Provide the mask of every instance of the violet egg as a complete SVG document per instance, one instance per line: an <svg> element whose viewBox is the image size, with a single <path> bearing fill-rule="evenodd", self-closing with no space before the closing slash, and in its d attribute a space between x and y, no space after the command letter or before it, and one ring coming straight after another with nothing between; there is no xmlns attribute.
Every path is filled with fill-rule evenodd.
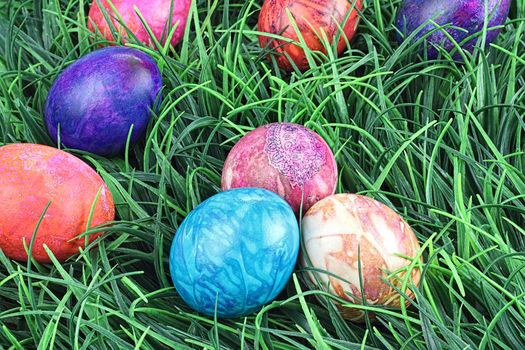
<svg viewBox="0 0 525 350"><path fill-rule="evenodd" d="M306 254L302 258L302 267L313 267L309 274L311 280L320 282L322 287L334 295L347 301L350 306L340 307L343 316L354 321L362 320L365 313L360 309L351 307L351 305L360 304L364 297L369 305L400 307L404 299L386 280L404 292L407 296L412 297L414 293L407 287L403 288L404 279L407 278L407 286L412 284L418 286L420 279L420 271L418 267L407 269L417 256L420 247L416 237L409 225L389 207L368 197L352 194L337 194L326 198L315 204L305 215L302 222L304 245Z"/></svg>
<svg viewBox="0 0 525 350"><path fill-rule="evenodd" d="M162 83L161 74L153 58L138 50L125 47L112 47L95 51L81 58L69 66L61 73L53 84L47 98L45 109L45 121L48 131L55 142L60 141L64 146L85 151L104 156L113 156L124 151L131 129L130 144L136 142L145 132L152 112L158 105Z"/></svg>
<svg viewBox="0 0 525 350"><path fill-rule="evenodd" d="M297 215L302 203L303 213L315 203L321 199L334 193L336 188L337 180L337 165L332 151L323 139L316 133L309 129L297 124L289 123L273 123L255 129L240 139L238 143L234 146L226 159L222 174L222 190L244 187L259 187L275 192L288 202Z"/></svg>
<svg viewBox="0 0 525 350"><path fill-rule="evenodd" d="M441 47L450 52L455 46L453 42L446 37L444 30L465 50L472 52L478 41L479 36L475 36L469 40L464 40L482 31L486 20L488 25L486 39L486 45L494 41L501 30L492 28L504 24L509 11L511 0L429 0L425 1L419 0L405 0L399 10L396 25L405 37L418 30L423 25L425 26L416 33L414 40L418 40L429 32L434 31L426 37L428 58L432 59L437 58L439 51L437 47ZM433 20L438 26L450 25L451 27L435 30L436 26L428 21ZM398 41L403 41L399 35ZM485 8L485 1L488 7Z"/></svg>

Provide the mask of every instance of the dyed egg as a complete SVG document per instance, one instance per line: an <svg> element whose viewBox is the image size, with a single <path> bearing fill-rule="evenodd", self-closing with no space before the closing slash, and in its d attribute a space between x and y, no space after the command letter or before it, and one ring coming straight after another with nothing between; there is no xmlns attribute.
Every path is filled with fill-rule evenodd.
<svg viewBox="0 0 525 350"><path fill-rule="evenodd" d="M307 47L312 51L319 51L326 54L326 48L321 39L325 34L331 46L337 40L337 51L340 55L346 47L346 43L352 39L356 31L359 17L358 13L362 8L362 0L265 0L261 9L258 21L258 31L278 35L293 41L286 41L272 38L266 35L259 35L259 41L262 48L268 48L278 53L276 57L278 66L289 71L293 69L292 61L301 70L306 70L310 67L304 50L297 44L300 40L287 12L288 9Z"/></svg>
<svg viewBox="0 0 525 350"><path fill-rule="evenodd" d="M400 271L388 281L401 290L406 271L402 269L410 264L410 260L400 257L399 255L415 258L420 248L416 237L407 223L389 207L368 197L352 194L338 194L326 198L314 205L304 216L302 224L305 249L311 265L303 255L302 266L309 266L328 273L317 273L309 272L312 281L316 281L315 276L328 291L352 304L360 304L363 299L361 292L361 284L368 304L396 307L400 307L401 295L384 281L390 272ZM360 320L365 315L362 310L349 307L341 307L342 315L349 319ZM409 283L419 284L420 270L414 267L411 271ZM407 287L404 293L410 297L414 294ZM361 280L359 270L359 256L361 265Z"/></svg>
<svg viewBox="0 0 525 350"><path fill-rule="evenodd" d="M112 196L102 179L93 169L79 159L63 151L46 146L31 144L13 144L0 147L0 202L2 206L0 213L0 248L6 256L14 260L27 261L28 257L23 244L24 239L28 248L33 234L44 211L45 213L36 233L32 254L35 260L42 263L47 263L51 261L43 247L46 244L60 262L79 252L79 247L85 247L86 235L79 237L89 227L94 227L114 220L115 214ZM92 242L101 233L91 233L87 241ZM46 206L51 203L46 211Z"/></svg>
<svg viewBox="0 0 525 350"><path fill-rule="evenodd" d="M78 149L104 156L112 156L124 151L131 128L130 144L134 143L144 134L151 116L151 111L157 107L162 81L160 72L153 58L138 50L124 47L112 47L95 51L79 59L64 70L58 77L52 86L45 105L45 122L52 139L70 148Z"/></svg>
<svg viewBox="0 0 525 350"><path fill-rule="evenodd" d="M168 36L175 26L177 26L169 43L173 46L177 45L184 35L189 10L192 0L112 0L113 9L108 0L99 0L105 10L107 18L111 21L111 25L109 25L103 12L99 6L97 0L93 0L90 8L88 22L88 29L95 33L99 32L109 41L116 41L113 32L112 27L121 33L124 37L128 37L125 27L135 36L139 41L149 46L154 46L151 38L136 11L135 6L144 19L157 41L164 45ZM170 20L170 11L171 13L171 23ZM124 28L121 23L125 24ZM116 9L116 13L112 10Z"/></svg>
<svg viewBox="0 0 525 350"><path fill-rule="evenodd" d="M444 29L459 44L472 35L482 31L487 13L489 20L487 29L504 24L509 11L511 0L430 0L425 1L419 0L405 0L399 9L396 26L406 37L423 25L425 26L415 35L414 42L436 28L433 24L427 22L431 20L440 26L449 24L455 28L451 27ZM442 47L447 51L452 51L455 47L452 41L448 39L442 30L436 30L426 38L427 44L427 53L429 58L434 59L438 56L439 51L436 47ZM472 52L478 40L478 36L461 44L463 49ZM501 30L488 30L486 38L486 44L493 42ZM404 39L399 36L397 41L401 42ZM485 1L487 5L487 11L485 11Z"/></svg>
<svg viewBox="0 0 525 350"><path fill-rule="evenodd" d="M273 123L255 129L240 139L238 143L234 146L226 159L222 174L222 190L244 187L260 187L277 193L289 203L295 213L299 212L303 202L303 213L315 203L321 199L334 193L336 188L337 180L337 165L333 154L326 142L316 133L300 125L289 123Z"/></svg>
<svg viewBox="0 0 525 350"><path fill-rule="evenodd" d="M184 301L192 308L206 315L214 315L216 305L218 318L240 317L254 312L278 296L291 276L297 259L299 247L299 230L297 221L289 205L277 195L267 190L255 188L244 188L219 193L203 202L190 213L178 229L171 248L170 259L170 270L175 287Z"/></svg>

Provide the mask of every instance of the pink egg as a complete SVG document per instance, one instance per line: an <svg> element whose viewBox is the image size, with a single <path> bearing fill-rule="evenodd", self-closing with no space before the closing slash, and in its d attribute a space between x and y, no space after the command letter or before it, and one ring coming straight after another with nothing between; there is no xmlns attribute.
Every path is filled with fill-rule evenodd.
<svg viewBox="0 0 525 350"><path fill-rule="evenodd" d="M402 300L401 295L383 280L387 280L402 291L403 280L406 276L407 268L412 261L403 257L415 258L420 248L417 238L408 224L395 212L384 204L368 197L352 194L338 194L326 198L314 205L305 215L302 222L305 250L311 265L307 262L306 255L302 259L302 264L329 273L308 273L313 282L318 280L327 291L346 300L351 304L361 304L363 289L367 304L395 307L400 307ZM364 311L349 307L341 307L342 314L346 318L357 321L363 319ZM418 285L420 280L420 269L413 268L408 282ZM412 298L413 294L408 287L403 292ZM388 279L390 272L395 274ZM359 272L359 257L361 272Z"/></svg>
<svg viewBox="0 0 525 350"><path fill-rule="evenodd" d="M300 125L291 123L273 123L258 128L245 135L232 149L226 160L222 175L222 190L244 187L259 187L275 192L288 202L297 215L303 201L303 213L314 204L320 200L334 193L337 182L337 165L332 151L323 139L316 133Z"/></svg>
<svg viewBox="0 0 525 350"><path fill-rule="evenodd" d="M184 36L189 11L191 4L191 0L110 0L100 0L100 4L104 7L104 11L100 11L99 0L93 0L89 11L88 26L89 30L95 33L99 30L108 41L115 41L114 29L125 37L129 36L120 23L120 19L139 41L149 46L153 46L150 35L142 22L141 18L137 15L137 11L141 14L155 38L164 46L167 35L172 28L176 26L176 28L170 42L172 46L177 45Z"/></svg>

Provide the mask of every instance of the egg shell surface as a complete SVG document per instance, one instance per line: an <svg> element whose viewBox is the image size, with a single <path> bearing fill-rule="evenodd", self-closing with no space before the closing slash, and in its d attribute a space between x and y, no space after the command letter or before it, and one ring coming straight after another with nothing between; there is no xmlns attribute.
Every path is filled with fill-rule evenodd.
<svg viewBox="0 0 525 350"><path fill-rule="evenodd" d="M354 37L359 19L359 12L362 8L362 0L265 0L261 9L258 21L258 31L281 36L299 44L300 40L287 12L289 11L308 48L313 51L319 51L326 54L326 49L321 39L324 33L332 45L340 33L337 45L337 52L341 54L350 40ZM259 35L260 47L275 50L278 66L290 72L293 68L290 59L301 70L309 69L310 65L303 49L296 44L264 35Z"/></svg>
<svg viewBox="0 0 525 350"><path fill-rule="evenodd" d="M176 26L175 31L170 41L170 45L174 46L178 44L184 35L188 15L191 4L191 0L114 0L111 1L116 12L114 12L110 4L107 0L100 0L101 3L112 26L125 37L128 36L126 30L121 24L121 20L139 41L151 47L155 47L149 34L136 12L135 7L144 19L157 41L164 46L168 35L172 28ZM88 22L88 28L93 32L99 32L109 41L115 41L111 27L106 19L103 12L98 4L97 0L93 0L90 8ZM171 11L171 23L170 20L170 9Z"/></svg>
<svg viewBox="0 0 525 350"><path fill-rule="evenodd" d="M337 185L337 165L331 149L319 135L311 130L300 125L291 123L273 123L258 128L250 132L240 139L230 152L225 162L222 174L222 190L245 187L259 187L275 192L289 203L295 213L299 212L303 200L303 213L315 203L321 199L334 193Z"/></svg>
<svg viewBox="0 0 525 350"><path fill-rule="evenodd" d="M65 69L54 82L47 97L45 108L45 123L53 141L58 142L58 134L60 130L60 143L69 148L77 149L103 156L113 156L123 152L132 126L130 144L134 143L144 134L151 116L151 112L156 109L160 100L160 92L162 85L162 78L155 61L148 55L138 50L125 47L112 47L94 51L76 61Z"/></svg>
<svg viewBox="0 0 525 350"><path fill-rule="evenodd" d="M192 308L206 315L214 315L216 302L218 317L223 318L239 317L253 313L278 296L291 276L296 263L299 247L299 230L297 220L289 205L281 198L272 192L257 188L242 188L218 193L197 206L186 218L177 231L170 251L170 270L175 287L184 301Z"/></svg>
<svg viewBox="0 0 525 350"><path fill-rule="evenodd" d="M482 32L486 17L488 20L488 31L486 37L486 46L494 41L501 31L490 28L504 24L509 12L511 0L487 0L487 11L485 11L485 0L433 0L429 1L413 0L405 0L399 9L396 24L397 28L403 33L405 37L414 32L421 26L426 23L424 27L416 33L414 41L418 40L429 32L435 29L434 23L427 23L430 19L439 26L450 24L453 28L445 28L446 32L451 35L456 42L460 44L471 35ZM448 52L452 51L455 46L453 42L447 38L443 30L438 30L427 36L427 54L430 59L435 59L440 51L435 47L442 47ZM462 48L472 53L478 40L478 36L463 43ZM398 35L398 41L402 42L403 38ZM453 57L458 58L457 52Z"/></svg>
<svg viewBox="0 0 525 350"><path fill-rule="evenodd" d="M322 200L313 206L305 215L302 223L304 244L307 255L302 257L302 266L314 268L331 273L308 273L312 281L319 280L324 288L333 294L348 301L352 304L360 304L362 299L359 266L359 257L361 262L361 272L364 294L368 304L399 307L401 302L401 297L392 287L382 280L388 277L388 272L395 272L409 265L411 261L399 256L416 257L420 246L411 228L400 216L387 206L368 197L352 194L336 194ZM341 308L344 317L354 320L361 320L365 314L362 310L347 307ZM403 270L390 279L391 283L401 289L402 280L406 274ZM418 286L420 278L420 270L414 267L411 272L411 282ZM410 289L406 288L405 293L409 296L413 295Z"/></svg>
<svg viewBox="0 0 525 350"><path fill-rule="evenodd" d="M79 252L79 247L85 247L86 236L76 237L86 231L92 207L96 201L89 228L115 220L115 210L112 196L102 179L93 169L79 159L63 151L47 146L31 144L13 144L0 147L0 202L2 206L0 213L0 248L6 256L14 260L27 261L28 257L23 245L24 238L28 247L41 216L45 212L37 231L32 252L34 259L41 263L47 263L51 261L42 245L46 244L60 262ZM89 234L88 242L92 242L100 233ZM45 210L49 202L49 208Z"/></svg>

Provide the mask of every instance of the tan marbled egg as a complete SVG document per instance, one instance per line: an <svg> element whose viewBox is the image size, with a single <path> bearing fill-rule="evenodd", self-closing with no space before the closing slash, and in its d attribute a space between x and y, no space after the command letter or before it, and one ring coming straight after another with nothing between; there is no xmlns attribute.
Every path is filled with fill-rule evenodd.
<svg viewBox="0 0 525 350"><path fill-rule="evenodd" d="M311 264L307 263L306 255L302 259L302 265L329 272L327 273L317 273L317 278L329 292L352 303L361 303L362 299L359 268L359 255L361 259L361 274L364 294L368 304L396 307L400 307L401 295L384 281L392 272L399 271L388 281L400 289L407 270L402 268L411 264L411 260L399 256L415 257L420 247L416 237L409 225L395 212L384 204L365 196L350 194L336 194L323 199L310 208L303 218L303 236L306 252ZM344 318L361 321L365 313L361 310L349 307L340 307ZM411 272L412 283L419 285L420 271L415 267ZM409 297L414 295L407 287L405 292ZM310 272L310 278L315 281L315 277Z"/></svg>

